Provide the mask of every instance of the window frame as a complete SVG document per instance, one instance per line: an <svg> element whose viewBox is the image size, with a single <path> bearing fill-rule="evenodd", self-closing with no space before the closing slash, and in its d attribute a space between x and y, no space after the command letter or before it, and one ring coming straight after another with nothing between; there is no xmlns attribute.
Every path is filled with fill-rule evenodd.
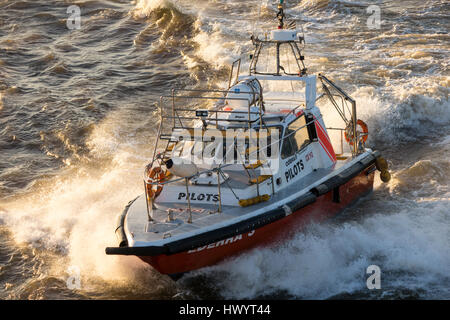
<svg viewBox="0 0 450 320"><path fill-rule="evenodd" d="M291 157L304 150L307 146L311 144L312 141L308 127L308 123L306 115L303 111L302 113L293 120L287 125L284 127L283 131L283 135L280 152L281 159L285 160ZM304 116L305 122L304 128L300 129L301 130L306 130L308 137L309 142L307 144L303 143L303 144L300 148L297 144L297 148L295 148L292 144L292 143L291 139L295 139L295 133L293 134L288 138L285 137L286 132L290 125L299 120L302 116L303 118ZM283 156L283 148L285 141L285 139L288 139L292 149L296 149L293 153L287 156Z"/></svg>

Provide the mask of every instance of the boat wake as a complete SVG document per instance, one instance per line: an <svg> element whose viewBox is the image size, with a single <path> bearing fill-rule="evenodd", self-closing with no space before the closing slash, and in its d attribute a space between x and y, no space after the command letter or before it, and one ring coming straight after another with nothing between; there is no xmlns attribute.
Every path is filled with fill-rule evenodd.
<svg viewBox="0 0 450 320"><path fill-rule="evenodd" d="M353 217L357 220L336 225L331 224L311 226L306 232L297 234L291 241L272 249L255 250L238 258L216 266L194 273L190 277L208 276L213 278L214 286L219 286L224 297L238 299L251 299L277 296L287 298L317 299L336 298L384 298L389 299L423 298L450 298L448 266L450 262L449 238L450 226L450 219L447 214L449 202L447 193L447 199L443 198L438 200L424 199L420 204L412 203L395 212L388 204L385 209L365 207L364 218ZM381 290L367 290L366 281L370 274L365 274L369 265L378 265L381 270ZM347 219L353 219L349 211ZM188 283L193 279L184 279Z"/></svg>

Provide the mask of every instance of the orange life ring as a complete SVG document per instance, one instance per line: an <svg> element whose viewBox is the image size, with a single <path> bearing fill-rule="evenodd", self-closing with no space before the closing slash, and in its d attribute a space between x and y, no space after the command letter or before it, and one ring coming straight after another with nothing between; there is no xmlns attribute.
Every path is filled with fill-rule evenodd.
<svg viewBox="0 0 450 320"><path fill-rule="evenodd" d="M147 193L147 195L149 199L153 199L157 197L161 192L163 188L163 185L159 184L151 184L154 183L160 183L165 180L166 176L164 171L159 167L155 167L150 169L150 171L147 176L148 180L152 183L146 183ZM150 168L147 168L147 172L148 170Z"/></svg>
<svg viewBox="0 0 450 320"><path fill-rule="evenodd" d="M361 138L365 144L366 140L367 142L368 134L368 127L366 123L359 119L357 121L357 126L360 126L362 130L362 134L363 133L365 134L361 136ZM344 133L345 138L348 144L352 146L353 144L353 138L354 138L352 133L347 133L347 130L345 130Z"/></svg>

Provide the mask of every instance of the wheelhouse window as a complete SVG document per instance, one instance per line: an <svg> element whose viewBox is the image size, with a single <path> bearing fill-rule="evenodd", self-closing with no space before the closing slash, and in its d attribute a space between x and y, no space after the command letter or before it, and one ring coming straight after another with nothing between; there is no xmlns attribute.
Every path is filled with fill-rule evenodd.
<svg viewBox="0 0 450 320"><path fill-rule="evenodd" d="M261 134L259 128L254 128L255 132L262 135L258 138L254 137L255 140L252 140L252 145L250 145L250 142L247 136L245 137L243 150L246 152L239 152L238 147L238 142L234 139L233 149L228 149L225 141L224 140L223 148L224 161L226 156L226 155L232 152L234 153L233 157L234 161L243 161L248 164L251 158L253 161L256 157L259 160L265 160L270 159L273 155L278 157L278 153L272 151L272 144L280 139L282 130L282 126L276 125L267 125L262 129L263 131Z"/></svg>
<svg viewBox="0 0 450 320"><path fill-rule="evenodd" d="M284 136L282 147L281 155L282 159L284 159L294 155L297 152L301 150L309 144L310 142L308 131L306 124L306 120L305 115L302 115L299 117L290 124L288 126L285 131Z"/></svg>

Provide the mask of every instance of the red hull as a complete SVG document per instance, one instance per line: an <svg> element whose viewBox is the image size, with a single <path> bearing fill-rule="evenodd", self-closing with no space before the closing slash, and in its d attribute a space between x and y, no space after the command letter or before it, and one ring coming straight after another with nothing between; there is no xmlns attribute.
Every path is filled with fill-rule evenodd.
<svg viewBox="0 0 450 320"><path fill-rule="evenodd" d="M255 247L274 243L278 241L287 239L294 233L299 231L306 223L322 221L335 216L357 199L371 191L373 187L374 173L369 167L352 179L339 187L339 202L333 201L333 190L317 198L315 202L281 219L250 232L246 233L191 250L171 255L145 256L140 256L139 258L152 266L158 271L163 274L178 274L198 269L215 264L231 256Z"/></svg>

